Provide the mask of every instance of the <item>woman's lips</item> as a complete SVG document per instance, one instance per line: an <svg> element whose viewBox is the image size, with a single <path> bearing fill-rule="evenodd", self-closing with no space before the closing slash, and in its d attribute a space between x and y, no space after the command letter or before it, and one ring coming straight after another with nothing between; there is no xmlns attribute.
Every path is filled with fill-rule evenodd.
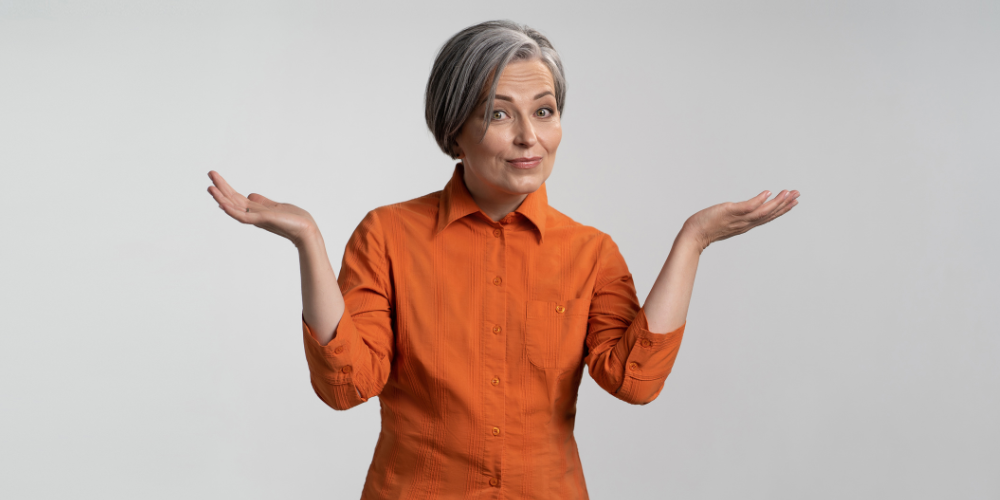
<svg viewBox="0 0 1000 500"><path fill-rule="evenodd" d="M533 168L537 166L541 163L542 157L523 157L510 160L507 160L507 162L516 168L524 169L528 169Z"/></svg>

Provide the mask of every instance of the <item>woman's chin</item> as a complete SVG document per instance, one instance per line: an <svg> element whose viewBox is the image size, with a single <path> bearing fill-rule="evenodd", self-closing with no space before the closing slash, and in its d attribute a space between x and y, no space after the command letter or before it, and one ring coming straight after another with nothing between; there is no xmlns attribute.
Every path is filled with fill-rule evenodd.
<svg viewBox="0 0 1000 500"><path fill-rule="evenodd" d="M520 194L529 194L539 189L546 179L543 168L541 165L530 171L522 171L511 177L508 185L511 189L511 191Z"/></svg>
<svg viewBox="0 0 1000 500"><path fill-rule="evenodd" d="M534 178L527 179L519 179L516 181L509 184L508 187L509 192L516 194L525 195L532 193L538 190L543 182L541 178Z"/></svg>

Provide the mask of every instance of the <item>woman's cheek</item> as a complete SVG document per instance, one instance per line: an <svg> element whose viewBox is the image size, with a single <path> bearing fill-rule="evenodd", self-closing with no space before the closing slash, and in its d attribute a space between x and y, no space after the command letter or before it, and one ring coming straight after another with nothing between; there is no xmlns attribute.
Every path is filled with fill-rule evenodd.
<svg viewBox="0 0 1000 500"><path fill-rule="evenodd" d="M553 128L547 135L547 139L546 149L548 149L551 154L554 154L561 141L561 128L557 123Z"/></svg>

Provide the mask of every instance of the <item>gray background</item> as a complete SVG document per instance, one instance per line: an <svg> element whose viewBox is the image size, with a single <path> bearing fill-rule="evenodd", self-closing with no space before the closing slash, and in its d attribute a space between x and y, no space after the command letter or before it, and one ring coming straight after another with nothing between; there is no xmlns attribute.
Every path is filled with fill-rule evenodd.
<svg viewBox="0 0 1000 500"><path fill-rule="evenodd" d="M586 377L580 395L577 434L591 496L596 499L999 498L1000 494L1000 346L994 321L999 297L996 192L1000 159L1000 5L996 2L522 2L342 5L316 1L50 2L0 2L0 332L0 497L15 498L357 498L380 428L377 400L343 413L328 409L311 391L301 340L297 257L290 242L227 218L206 193L208 169L218 169L239 190L298 204L317 217L337 270L346 240L368 209L439 190L453 170L423 124L422 93L433 57L446 38L465 26L493 18L511 18L543 30L562 53L569 84L562 147L548 187L552 206L611 235L620 246L644 300L684 218L705 206L790 187L803 192L800 207L768 226L710 247L703 255L685 339L673 372L658 400L642 408L619 402Z"/></svg>

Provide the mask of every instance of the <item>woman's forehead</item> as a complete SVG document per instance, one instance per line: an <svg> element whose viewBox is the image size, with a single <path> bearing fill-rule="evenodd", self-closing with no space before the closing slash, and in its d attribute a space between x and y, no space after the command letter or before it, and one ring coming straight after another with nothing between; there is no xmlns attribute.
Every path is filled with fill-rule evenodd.
<svg viewBox="0 0 1000 500"><path fill-rule="evenodd" d="M515 97L509 94L518 94L517 97L522 98L526 97L532 100L543 97L539 94L549 94L554 96L554 80L550 71L544 63L537 59L523 61L516 61L507 65L501 75L497 85L496 98L502 100L506 97Z"/></svg>

